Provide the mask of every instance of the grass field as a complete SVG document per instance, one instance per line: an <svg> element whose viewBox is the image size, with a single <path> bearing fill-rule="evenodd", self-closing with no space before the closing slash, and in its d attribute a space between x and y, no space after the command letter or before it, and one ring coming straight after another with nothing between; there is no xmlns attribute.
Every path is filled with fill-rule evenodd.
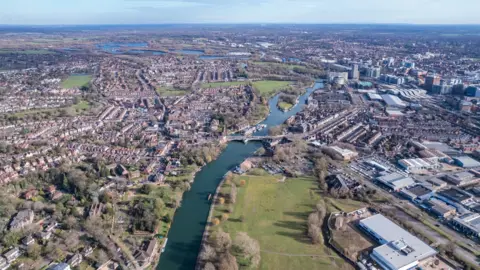
<svg viewBox="0 0 480 270"><path fill-rule="evenodd" d="M261 96L267 97L271 97L291 84L291 82L285 81L272 81L267 80L263 81L259 81L253 82L253 86L259 91Z"/></svg>
<svg viewBox="0 0 480 270"><path fill-rule="evenodd" d="M350 212L357 210L366 206L361 202L349 199L338 199L328 198L328 200L331 204L333 206L337 209L341 211L349 213Z"/></svg>
<svg viewBox="0 0 480 270"><path fill-rule="evenodd" d="M161 96L181 96L185 95L189 93L189 91L185 90L174 89L166 87L160 87L156 89L157 93Z"/></svg>
<svg viewBox="0 0 480 270"><path fill-rule="evenodd" d="M281 101L283 102L279 102L278 105L278 107L283 110L288 110L293 107L293 104L292 104L285 102Z"/></svg>
<svg viewBox="0 0 480 270"><path fill-rule="evenodd" d="M256 61L252 63L256 64L254 65L266 66L279 67L283 67L287 69L292 70L296 67L299 68L305 68L305 66L298 65L292 64L279 63L271 62L260 62Z"/></svg>
<svg viewBox="0 0 480 270"><path fill-rule="evenodd" d="M84 100L81 100L78 104L72 105L68 107L58 108L53 108L39 109L24 111L19 112L10 114L19 118L23 118L28 115L29 116L39 115L41 116L47 113L51 114L53 116L57 116L61 110L66 110L69 115L73 116L82 114L84 112L88 111L91 107L90 103Z"/></svg>
<svg viewBox="0 0 480 270"><path fill-rule="evenodd" d="M62 87L67 89L72 88L80 87L84 86L88 84L92 78L92 76L90 75L70 75L66 80L62 81Z"/></svg>
<svg viewBox="0 0 480 270"><path fill-rule="evenodd" d="M18 50L2 49L1 51L0 49L0 54L16 53L21 54L54 54L55 52L47 50Z"/></svg>
<svg viewBox="0 0 480 270"><path fill-rule="evenodd" d="M234 211L228 220L220 224L216 229L220 227L234 237L237 232L247 232L249 236L259 241L261 250L261 261L258 269L340 269L345 262L323 245L312 245L306 234L308 216L313 210L320 197L316 191L315 181L311 178L289 178L283 183L277 181L283 177L266 175L268 176L237 176L234 180L237 184L242 180L246 180L246 185L238 188L237 202L234 207ZM219 216L227 206L217 206L213 215ZM227 192L228 188L223 187L221 191Z"/></svg>
<svg viewBox="0 0 480 270"><path fill-rule="evenodd" d="M238 85L247 84L247 82L245 81L233 81L231 82L219 82L207 83L203 83L201 86L201 88L208 88L221 87L225 87Z"/></svg>

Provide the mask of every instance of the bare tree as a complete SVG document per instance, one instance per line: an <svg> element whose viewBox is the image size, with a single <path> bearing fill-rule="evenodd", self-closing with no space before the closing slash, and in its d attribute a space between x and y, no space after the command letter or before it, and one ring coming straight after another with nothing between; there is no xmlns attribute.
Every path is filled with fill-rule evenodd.
<svg viewBox="0 0 480 270"><path fill-rule="evenodd" d="M260 261L260 246L258 241L248 236L248 234L244 232L239 232L236 236L232 246L232 251L245 259L241 261L247 261L248 263L247 267L251 267L256 268Z"/></svg>
<svg viewBox="0 0 480 270"><path fill-rule="evenodd" d="M209 245L204 245L201 252L200 251L199 257L202 261L209 262L215 261L217 257L217 254L214 248Z"/></svg>
<svg viewBox="0 0 480 270"><path fill-rule="evenodd" d="M225 232L221 231L217 231L212 235L211 239L211 243L214 248L218 253L222 253L229 250L231 246L232 242L232 241L229 234Z"/></svg>
<svg viewBox="0 0 480 270"><path fill-rule="evenodd" d="M216 269L213 263L211 262L207 262L203 268L203 270L216 270Z"/></svg>
<svg viewBox="0 0 480 270"><path fill-rule="evenodd" d="M219 261L218 268L220 270L238 270L238 265L235 256L232 255L228 252L227 252L223 254Z"/></svg>

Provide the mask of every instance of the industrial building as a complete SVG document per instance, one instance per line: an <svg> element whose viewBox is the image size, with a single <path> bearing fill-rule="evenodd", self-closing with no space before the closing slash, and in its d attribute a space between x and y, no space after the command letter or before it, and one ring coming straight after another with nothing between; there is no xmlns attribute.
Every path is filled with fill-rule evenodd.
<svg viewBox="0 0 480 270"><path fill-rule="evenodd" d="M437 197L442 200L450 204L454 205L457 203L461 204L465 204L473 200L473 195L472 195L467 192L457 188L449 188L451 189L443 190L437 193Z"/></svg>
<svg viewBox="0 0 480 270"><path fill-rule="evenodd" d="M480 166L480 162L479 162L472 158L468 156L462 156L458 157L454 157L455 164L461 167L465 168L469 168L478 167Z"/></svg>
<svg viewBox="0 0 480 270"><path fill-rule="evenodd" d="M341 156L344 161L349 161L358 156L358 153L354 151L352 151L348 149L341 148L337 146L330 146L329 149L339 156Z"/></svg>
<svg viewBox="0 0 480 270"><path fill-rule="evenodd" d="M395 191L399 191L403 188L414 185L415 181L411 178L399 173L393 173L385 175L376 178L378 179L376 180L388 187Z"/></svg>
<svg viewBox="0 0 480 270"><path fill-rule="evenodd" d="M385 95L381 95L384 101L387 105L388 106L400 108L404 108L407 106L406 103L396 96L391 95L387 94L383 94Z"/></svg>
<svg viewBox="0 0 480 270"><path fill-rule="evenodd" d="M433 197L423 203L425 209L438 217L445 218L452 216L456 214L456 208L451 206L440 200L436 198Z"/></svg>
<svg viewBox="0 0 480 270"><path fill-rule="evenodd" d="M413 172L422 170L437 169L441 168L441 166L437 158L417 158L413 159L402 159L398 161L398 164L404 169L409 172Z"/></svg>
<svg viewBox="0 0 480 270"><path fill-rule="evenodd" d="M416 185L405 188L401 190L401 195L407 198L412 201L422 201L428 199L436 192L426 184L418 184Z"/></svg>
<svg viewBox="0 0 480 270"><path fill-rule="evenodd" d="M474 213L469 213L458 217L457 217L452 220L452 224L456 229L461 231L467 235L477 238L480 238L480 214Z"/></svg>
<svg viewBox="0 0 480 270"><path fill-rule="evenodd" d="M382 245L375 248L370 255L372 259L382 267L382 268L390 270L403 270L412 269L418 265L422 261L436 255L436 251L425 243L385 217L381 213L364 219L359 222L359 226Z"/></svg>
<svg viewBox="0 0 480 270"><path fill-rule="evenodd" d="M445 176L445 180L456 186L461 186L473 184L478 182L480 179L474 174L473 173L464 171L465 172L462 172L451 174Z"/></svg>

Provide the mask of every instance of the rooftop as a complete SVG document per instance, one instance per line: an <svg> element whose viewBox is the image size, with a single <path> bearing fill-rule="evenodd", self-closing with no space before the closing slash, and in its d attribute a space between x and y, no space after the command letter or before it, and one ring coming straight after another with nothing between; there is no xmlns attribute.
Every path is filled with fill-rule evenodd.
<svg viewBox="0 0 480 270"><path fill-rule="evenodd" d="M422 241L380 214L378 214L364 219L360 221L360 225L380 238L382 245L374 249L373 254L375 259L379 260L382 262L395 269L399 269L406 266L436 254L436 251Z"/></svg>

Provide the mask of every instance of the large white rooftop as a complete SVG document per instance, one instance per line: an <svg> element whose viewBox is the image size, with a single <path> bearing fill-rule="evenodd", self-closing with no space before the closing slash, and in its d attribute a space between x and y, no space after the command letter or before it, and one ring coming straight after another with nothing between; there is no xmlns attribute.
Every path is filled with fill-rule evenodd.
<svg viewBox="0 0 480 270"><path fill-rule="evenodd" d="M373 250L372 257L379 262L379 264L390 269L404 269L408 266L415 265L419 261L434 255L437 253L435 250L422 241L405 230L382 215L378 214L364 219L360 221L360 225L380 240L381 245Z"/></svg>

